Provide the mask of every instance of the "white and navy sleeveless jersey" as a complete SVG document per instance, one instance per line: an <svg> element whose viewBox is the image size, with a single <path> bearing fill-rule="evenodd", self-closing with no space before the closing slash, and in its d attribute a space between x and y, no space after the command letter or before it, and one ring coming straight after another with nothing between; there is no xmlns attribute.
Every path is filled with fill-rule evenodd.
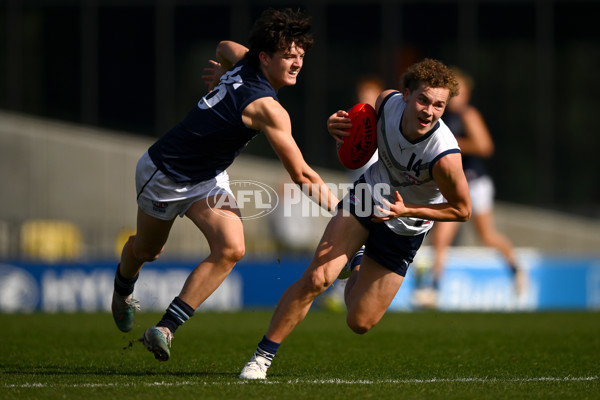
<svg viewBox="0 0 600 400"><path fill-rule="evenodd" d="M451 153L461 153L458 144L454 136L441 119L436 124L427 134L413 142L408 141L401 132L401 123L406 104L401 93L395 91L385 98L379 109L377 127L377 133L379 160L365 172L365 180L373 190L373 198L376 205L381 205L382 196L386 198L389 202L394 203L394 192L398 191L406 204L436 204L445 201L432 175L433 166L440 158ZM385 222L390 229L398 234L410 236L418 235L431 229L433 225L432 221L406 217L399 217ZM376 184L384 184L379 186L379 191Z"/></svg>
<svg viewBox="0 0 600 400"><path fill-rule="evenodd" d="M212 91L202 98L183 120L159 139L147 150L155 165L166 175L178 183L196 183L213 178L231 165L236 157L245 149L249 141L257 135L258 131L249 128L242 122L242 112L251 102L264 97L272 97L277 100L277 93L262 73L247 65L246 60L241 60L221 77L219 85Z"/></svg>

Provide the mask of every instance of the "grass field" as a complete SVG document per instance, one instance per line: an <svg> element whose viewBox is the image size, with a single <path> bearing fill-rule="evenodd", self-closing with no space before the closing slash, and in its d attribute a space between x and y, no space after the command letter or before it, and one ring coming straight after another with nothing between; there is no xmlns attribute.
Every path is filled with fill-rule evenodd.
<svg viewBox="0 0 600 400"><path fill-rule="evenodd" d="M268 380L260 382L240 381L237 376L267 328L271 312L199 313L176 333L170 362L158 363L136 340L146 327L154 324L161 315L138 313L133 333L123 334L114 327L110 314L56 314L0 315L0 399L84 398L89 399L278 399L392 399L600 399L600 313L594 313L447 313L427 312L388 314L374 330L361 336L352 333L345 325L343 314L313 311L282 346L269 372Z"/></svg>

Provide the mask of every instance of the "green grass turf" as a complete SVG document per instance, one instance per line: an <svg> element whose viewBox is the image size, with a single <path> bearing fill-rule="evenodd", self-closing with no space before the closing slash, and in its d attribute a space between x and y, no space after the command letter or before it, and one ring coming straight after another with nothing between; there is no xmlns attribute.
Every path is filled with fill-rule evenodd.
<svg viewBox="0 0 600 400"><path fill-rule="evenodd" d="M0 315L0 399L52 398L203 399L390 399L600 399L600 313L448 313L426 312L387 314L376 328L364 335L355 335L345 326L345 315L312 310L305 320L283 344L270 370L267 382L245 382L237 378L242 366L250 357L267 327L272 312L256 312L234 313L199 313L176 333L170 362L159 363L135 340L160 318L159 314L139 313L133 331L125 335L116 329L109 314L56 314Z"/></svg>

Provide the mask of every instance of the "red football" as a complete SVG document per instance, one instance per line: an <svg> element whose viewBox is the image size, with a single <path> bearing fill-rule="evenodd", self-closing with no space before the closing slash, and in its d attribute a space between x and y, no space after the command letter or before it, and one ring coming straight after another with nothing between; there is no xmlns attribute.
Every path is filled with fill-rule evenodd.
<svg viewBox="0 0 600 400"><path fill-rule="evenodd" d="M370 105L366 103L360 103L353 106L348 112L350 120L351 118L352 127L349 131L350 135L344 138L344 143L338 146L337 151L339 159L343 166L352 170L360 168L366 164L371 158L377 149L377 131L376 126L377 118L375 109Z"/></svg>

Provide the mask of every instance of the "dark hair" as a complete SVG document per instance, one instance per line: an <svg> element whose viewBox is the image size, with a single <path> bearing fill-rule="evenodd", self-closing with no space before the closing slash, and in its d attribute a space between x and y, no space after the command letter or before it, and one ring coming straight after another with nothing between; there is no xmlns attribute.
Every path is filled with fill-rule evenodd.
<svg viewBox="0 0 600 400"><path fill-rule="evenodd" d="M259 61L259 54L263 51L272 56L276 52L290 50L292 43L301 48L306 52L311 48L314 42L312 35L310 32L311 27L310 18L300 11L294 11L288 8L280 10L270 8L265 10L254 24L251 30L248 42L249 46L249 50L245 56L251 66L258 69Z"/></svg>
<svg viewBox="0 0 600 400"><path fill-rule="evenodd" d="M450 90L449 99L455 96L459 93L459 86L456 78L452 71L442 62L427 58L407 68L408 69L401 79L402 89L408 88L411 91L415 90L421 82L425 83L434 88L446 88Z"/></svg>

